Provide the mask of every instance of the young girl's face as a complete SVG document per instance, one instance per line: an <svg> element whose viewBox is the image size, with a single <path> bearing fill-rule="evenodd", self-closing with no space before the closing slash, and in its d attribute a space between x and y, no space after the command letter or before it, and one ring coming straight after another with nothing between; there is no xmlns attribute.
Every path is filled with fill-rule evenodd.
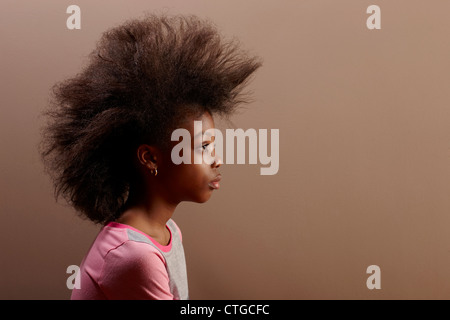
<svg viewBox="0 0 450 320"><path fill-rule="evenodd" d="M219 182L221 178L218 169L223 161L215 154L214 145L215 135L204 135L203 133L208 130L212 133L214 128L214 121L210 113L206 112L199 118L191 118L178 126L189 131L191 139L191 159L190 163L174 164L169 154L165 154L165 162L159 165L158 172L159 182L163 185L174 202L189 201L202 203L207 201L211 196L214 190L219 189ZM204 161L202 154L203 151L208 152L214 161L211 165ZM194 131L194 121L201 121L202 125L202 130L201 134ZM198 164L194 163L195 154L203 160ZM178 141L172 141L172 148L180 142Z"/></svg>

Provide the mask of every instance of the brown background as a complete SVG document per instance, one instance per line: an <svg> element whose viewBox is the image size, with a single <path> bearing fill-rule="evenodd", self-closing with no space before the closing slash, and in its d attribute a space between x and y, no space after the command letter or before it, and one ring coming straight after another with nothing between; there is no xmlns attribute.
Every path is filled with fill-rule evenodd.
<svg viewBox="0 0 450 320"><path fill-rule="evenodd" d="M142 16L143 12L192 13L212 19L226 36L237 36L248 50L261 56L265 62L250 85L254 100L245 111L232 118L237 128L280 129L280 171L274 176L259 176L260 165L224 165L221 189L205 204L183 203L173 216L182 229L187 259L191 299L450 299L450 293L450 79L450 1L381 0L263 1L259 0L99 1L2 1L0 11L0 71L1 77L0 150L1 154L0 185L1 242L0 299L68 299L71 293L66 287L66 266L80 263L99 229L80 219L63 203L55 203L49 178L43 173L37 149L43 119L38 116L47 102L49 89L54 83L78 72L103 31L130 18ZM368 31L366 9L371 3L381 6L381 30ZM81 30L68 30L66 9L71 3L81 6ZM381 267L381 290L368 290L366 268L373 263Z"/></svg>

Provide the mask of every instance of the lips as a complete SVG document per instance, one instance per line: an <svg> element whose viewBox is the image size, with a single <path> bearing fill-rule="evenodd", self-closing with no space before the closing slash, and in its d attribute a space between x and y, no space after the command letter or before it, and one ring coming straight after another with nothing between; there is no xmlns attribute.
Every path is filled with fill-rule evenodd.
<svg viewBox="0 0 450 320"><path fill-rule="evenodd" d="M220 187L219 181L220 181L222 177L220 174L216 176L214 180L210 181L208 185L213 189L219 189Z"/></svg>

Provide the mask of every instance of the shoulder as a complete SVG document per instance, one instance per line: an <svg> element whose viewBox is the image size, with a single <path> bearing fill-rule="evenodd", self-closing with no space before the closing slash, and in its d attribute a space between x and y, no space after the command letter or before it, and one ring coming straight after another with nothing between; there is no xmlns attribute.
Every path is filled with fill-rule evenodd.
<svg viewBox="0 0 450 320"><path fill-rule="evenodd" d="M164 258L158 250L148 243L130 240L128 240L123 242L120 246L115 247L108 252L105 257L105 263L124 264L130 266L144 266L142 265L164 264Z"/></svg>
<svg viewBox="0 0 450 320"><path fill-rule="evenodd" d="M121 246L109 251L105 258L104 264L98 284L105 295L108 299L173 299L169 286L169 276L166 267L165 259L157 249L147 243L134 241L125 241Z"/></svg>
<svg viewBox="0 0 450 320"><path fill-rule="evenodd" d="M147 279L156 277L160 279L167 279L166 263L165 259L161 253L155 248L147 243L132 241L126 241L121 245L109 251L105 257L103 267L100 273L100 282L103 287L129 282L138 283L141 281L147 281Z"/></svg>

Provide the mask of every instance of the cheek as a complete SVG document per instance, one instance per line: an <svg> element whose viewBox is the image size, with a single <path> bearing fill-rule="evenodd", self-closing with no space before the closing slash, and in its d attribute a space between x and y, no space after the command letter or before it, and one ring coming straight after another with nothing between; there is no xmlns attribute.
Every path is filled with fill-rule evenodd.
<svg viewBox="0 0 450 320"><path fill-rule="evenodd" d="M168 169L170 173L167 177L167 180L177 186L177 189L185 189L189 190L203 188L208 188L209 177L207 173L207 169L203 165L189 164L181 164L179 165L174 165L169 168Z"/></svg>
<svg viewBox="0 0 450 320"><path fill-rule="evenodd" d="M205 184L207 187L208 181L208 177L206 169L203 165L191 164L187 164L183 169L183 173L185 183L192 188L192 187L197 188L205 187Z"/></svg>
<svg viewBox="0 0 450 320"><path fill-rule="evenodd" d="M177 189L182 199L191 201L200 202L204 202L208 200L211 195L211 190L208 184L210 178L207 173L208 172L204 165L186 164L179 168L176 173L178 177L177 178Z"/></svg>

